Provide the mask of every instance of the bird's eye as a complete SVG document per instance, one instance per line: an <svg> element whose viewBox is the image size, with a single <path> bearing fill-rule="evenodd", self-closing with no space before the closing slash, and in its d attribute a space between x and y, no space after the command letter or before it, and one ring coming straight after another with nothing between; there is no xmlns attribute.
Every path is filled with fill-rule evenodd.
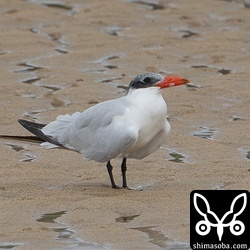
<svg viewBox="0 0 250 250"><path fill-rule="evenodd" d="M151 82L151 78L149 77L145 77L143 81L146 83L150 83Z"/></svg>

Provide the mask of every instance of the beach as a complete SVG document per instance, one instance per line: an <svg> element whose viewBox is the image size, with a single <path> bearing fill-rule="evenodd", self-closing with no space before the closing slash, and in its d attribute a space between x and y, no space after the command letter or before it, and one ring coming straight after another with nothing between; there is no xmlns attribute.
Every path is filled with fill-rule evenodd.
<svg viewBox="0 0 250 250"><path fill-rule="evenodd" d="M0 249L7 249L130 249L189 249L190 205L190 192L194 190L249 190L250 160L250 74L249 70L250 34L250 9L244 1L202 0L150 1L111 0L107 1L89 0L41 1L1 0L0 5L0 72L1 80L0 135L31 136L16 120L23 119L46 124L62 114L72 114L77 111L82 111L103 101L120 97L126 94L129 83L138 73L155 72L164 75L179 75L192 81L187 85L163 90L163 97L167 102L171 133L160 149L142 160L128 159L127 181L129 187L143 190L112 189L105 164L84 160L80 154L62 149L45 150L37 143L8 138L0 139L1 162L0 175ZM112 161L116 183L121 186L120 158Z"/></svg>

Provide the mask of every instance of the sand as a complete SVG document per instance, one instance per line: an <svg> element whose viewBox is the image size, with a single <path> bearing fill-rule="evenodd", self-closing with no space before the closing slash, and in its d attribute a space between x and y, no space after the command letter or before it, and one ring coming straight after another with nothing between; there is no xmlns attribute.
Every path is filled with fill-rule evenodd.
<svg viewBox="0 0 250 250"><path fill-rule="evenodd" d="M249 71L250 33L250 9L245 6L243 1L200 0L158 1L140 1L112 0L106 1L88 0L42 1L0 0L0 74L1 78L0 135L31 135L18 124L17 119L22 118L44 123L50 122L59 115L81 111L99 102L125 95L125 88L136 74L151 72L180 75L191 80L191 85L164 90L164 97L168 103L169 116L172 129L171 134L160 150L140 161L128 160L128 185L135 188L142 187L144 191L118 190L111 189L105 164L84 161L80 154L64 150L45 150L35 143L5 139L0 140L1 161L0 176L0 248L25 249L162 249L187 249L189 244L189 195L192 190L203 189L249 189L250 161L250 75ZM113 160L114 174L117 184L121 185L120 160Z"/></svg>

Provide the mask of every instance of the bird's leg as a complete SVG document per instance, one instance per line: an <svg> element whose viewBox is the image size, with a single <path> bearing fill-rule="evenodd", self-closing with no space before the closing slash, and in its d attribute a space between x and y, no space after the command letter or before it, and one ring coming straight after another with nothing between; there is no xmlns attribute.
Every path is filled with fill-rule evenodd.
<svg viewBox="0 0 250 250"><path fill-rule="evenodd" d="M108 171L112 187L112 188L117 189L119 188L115 183L113 176L113 175L112 171L113 167L110 162L111 161L108 161L106 166Z"/></svg>
<svg viewBox="0 0 250 250"><path fill-rule="evenodd" d="M127 158L123 158L122 164L121 165L122 179L123 182L122 187L124 188L128 188L127 184L126 175L127 168L126 164Z"/></svg>
<svg viewBox="0 0 250 250"><path fill-rule="evenodd" d="M127 189L130 190L137 190L139 191L144 190L140 187L136 188L129 188L127 185L126 174L127 168L126 164L127 158L123 158L123 160L121 166L122 177L123 183L122 187Z"/></svg>

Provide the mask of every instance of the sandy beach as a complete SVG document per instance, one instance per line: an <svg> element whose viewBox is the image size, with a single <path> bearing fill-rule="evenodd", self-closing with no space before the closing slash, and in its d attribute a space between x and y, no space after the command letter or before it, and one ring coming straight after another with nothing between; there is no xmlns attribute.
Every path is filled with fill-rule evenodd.
<svg viewBox="0 0 250 250"><path fill-rule="evenodd" d="M191 190L204 189L250 189L250 70L250 9L244 1L202 0L179 1L87 0L40 1L36 0L0 0L0 87L1 91L0 108L0 135L31 136L17 121L20 118L47 124L61 114L71 114L77 111L82 111L100 102L125 95L127 86L136 75L147 72L178 75L191 80L189 85L164 90L164 98L168 104L169 120L172 128L170 136L159 150L141 161L128 159L127 184L132 188L142 187L142 191L111 189L105 164L84 160L80 154L62 149L45 150L37 143L6 138L0 140L0 249L51 249L113 249L117 250L138 249L189 249L189 199ZM113 160L114 174L117 184L121 186L120 160Z"/></svg>

